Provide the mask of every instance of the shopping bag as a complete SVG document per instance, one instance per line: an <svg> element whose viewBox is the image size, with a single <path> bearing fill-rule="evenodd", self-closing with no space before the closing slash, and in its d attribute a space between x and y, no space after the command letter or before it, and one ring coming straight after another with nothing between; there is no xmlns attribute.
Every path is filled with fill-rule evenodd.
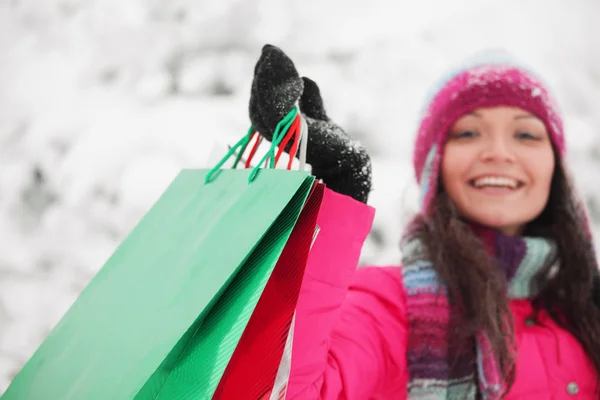
<svg viewBox="0 0 600 400"><path fill-rule="evenodd" d="M282 397L280 392L278 399L292 398L319 378L320 371L301 371L294 360L298 353L313 352L323 354L323 349L303 346L303 338L309 338L320 325L327 326L338 316L335 312L328 311L315 315L309 304L314 304L316 296L324 290L337 296L342 300L353 277L355 269L358 265L362 248L372 226L375 215L375 209L351 198L326 188L317 221L320 230L309 255L296 308L291 356L291 365L288 378L288 383ZM310 325L304 318L310 309L312 313ZM297 376L307 377L308 381L298 381ZM301 355L310 358L310 355L303 354ZM321 343L325 348L328 343Z"/></svg>
<svg viewBox="0 0 600 400"><path fill-rule="evenodd" d="M283 357L285 345L288 340L291 325L310 249L317 226L317 220L324 191L324 185L316 184L280 257L230 361L219 385L213 397L214 400L258 400L273 390L277 373Z"/></svg>
<svg viewBox="0 0 600 400"><path fill-rule="evenodd" d="M198 399L207 399L211 397L293 229L314 183L314 178L305 172L261 169L235 170L183 170L161 197L113 254L16 377L3 396L3 400Z"/></svg>

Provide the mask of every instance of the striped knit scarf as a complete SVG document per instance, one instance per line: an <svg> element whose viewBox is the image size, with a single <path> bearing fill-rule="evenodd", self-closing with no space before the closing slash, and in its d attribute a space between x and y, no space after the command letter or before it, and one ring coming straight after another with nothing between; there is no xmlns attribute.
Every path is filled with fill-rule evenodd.
<svg viewBox="0 0 600 400"><path fill-rule="evenodd" d="M450 307L444 284L438 277L433 265L425 256L423 241L415 235L404 238L402 246L404 283L407 297L407 315L410 329L407 355L409 376L408 392L410 400L476 399L478 391L484 400L495 400L500 398L505 388L497 361L490 353L491 346L486 336L482 333L476 335L473 346L465 346L464 350L449 350ZM507 276L509 298L518 299L531 298L536 294L532 279L541 271L549 267L556 259L556 245L547 239L530 237L511 237L486 228L473 227L474 232L481 238L489 253L493 255Z"/></svg>

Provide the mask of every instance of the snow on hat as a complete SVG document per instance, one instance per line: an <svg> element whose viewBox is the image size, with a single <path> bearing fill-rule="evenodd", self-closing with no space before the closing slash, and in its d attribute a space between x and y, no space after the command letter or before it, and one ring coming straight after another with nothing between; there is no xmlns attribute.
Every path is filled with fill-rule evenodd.
<svg viewBox="0 0 600 400"><path fill-rule="evenodd" d="M545 123L555 148L561 158L565 152L565 142L563 132L563 122L555 99L541 80L535 74L511 61L499 57L488 61L478 60L452 73L445 78L432 97L423 113L417 135L413 155L414 169L421 193L421 211L427 214L438 189L438 180L444 144L448 133L452 126L460 117L479 108L499 106L512 106L521 108L535 115Z"/></svg>

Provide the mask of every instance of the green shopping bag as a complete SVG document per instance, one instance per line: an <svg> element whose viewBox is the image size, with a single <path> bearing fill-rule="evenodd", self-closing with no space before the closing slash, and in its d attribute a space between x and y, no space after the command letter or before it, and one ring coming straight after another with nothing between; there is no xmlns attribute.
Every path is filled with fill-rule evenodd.
<svg viewBox="0 0 600 400"><path fill-rule="evenodd" d="M210 399L293 228L314 183L314 178L302 171L262 170L242 170L184 170L180 174L109 259L16 377L4 394L1 400L83 400ZM182 386L175 396L161 391L174 374Z"/></svg>

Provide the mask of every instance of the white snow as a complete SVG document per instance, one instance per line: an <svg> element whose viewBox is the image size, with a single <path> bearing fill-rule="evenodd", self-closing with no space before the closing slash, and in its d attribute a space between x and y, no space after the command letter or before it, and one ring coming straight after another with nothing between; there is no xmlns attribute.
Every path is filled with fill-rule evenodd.
<svg viewBox="0 0 600 400"><path fill-rule="evenodd" d="M597 239L600 226L600 127L600 47L599 2L595 0L418 1L400 2L389 0L220 0L167 2L154 0L25 0L0 3L0 394L127 233L154 202L180 168L207 167L214 145L235 142L248 128L247 103L254 64L264 43L279 45L295 60L300 72L319 83L330 116L366 146L373 155L374 189L371 202L378 210L374 230L364 250L361 263L397 264L401 227L418 200L410 159L414 134L425 97L440 77L462 60L485 51L513 56L540 72L552 86L566 115L567 139L572 169L589 206Z"/></svg>

